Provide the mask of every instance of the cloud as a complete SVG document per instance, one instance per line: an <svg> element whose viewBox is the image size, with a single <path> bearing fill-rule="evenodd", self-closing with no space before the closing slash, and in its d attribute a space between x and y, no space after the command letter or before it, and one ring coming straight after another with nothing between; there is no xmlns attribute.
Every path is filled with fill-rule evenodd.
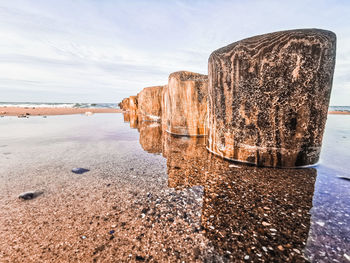
<svg viewBox="0 0 350 263"><path fill-rule="evenodd" d="M0 71L3 77L0 78L1 100L17 101L19 97L25 100L42 101L80 101L91 102L96 101L115 102L126 96L137 93L144 87L166 83L169 73L180 70L188 70L207 74L207 60L212 51L235 41L254 35L286 29L312 27L329 29L337 33L338 38L337 63L331 105L349 105L350 81L348 77L350 68L350 27L347 14L350 10L350 4L345 1L276 1L270 0L252 1L145 1L79 0L75 1L65 0L58 1L42 0L25 1L14 0L0 3Z"/></svg>

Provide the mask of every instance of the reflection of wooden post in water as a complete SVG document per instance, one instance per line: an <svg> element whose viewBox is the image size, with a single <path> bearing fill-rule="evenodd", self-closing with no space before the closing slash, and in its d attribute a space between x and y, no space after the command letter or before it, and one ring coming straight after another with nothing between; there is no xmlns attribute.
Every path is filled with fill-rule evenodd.
<svg viewBox="0 0 350 263"><path fill-rule="evenodd" d="M331 91L335 61L336 45L336 35L329 31L312 29L284 31L257 36L242 40L217 50L212 53L209 59L208 112L208 149L212 152L225 158L262 166L283 167L291 167L315 164L319 158Z"/></svg>
<svg viewBox="0 0 350 263"><path fill-rule="evenodd" d="M163 149L163 155L165 155L167 159L168 179L168 186L172 188L182 188L191 187L197 185L203 185L205 181L208 155L208 153L205 147L206 143L206 139L202 137L185 137L175 136L165 132L162 135L166 138L162 139L164 144Z"/></svg>
<svg viewBox="0 0 350 263"><path fill-rule="evenodd" d="M207 236L218 251L236 262L246 259L250 262L305 262L302 255L308 235L310 224L310 217L309 210L311 209L316 173L316 169L288 169L256 168L252 167L230 168L220 159L212 156L210 163L209 175L205 184L201 222Z"/></svg>
<svg viewBox="0 0 350 263"><path fill-rule="evenodd" d="M130 128L137 129L138 129L139 119L139 117L136 112L132 111L129 112L130 118Z"/></svg>
<svg viewBox="0 0 350 263"><path fill-rule="evenodd" d="M141 121L139 124L140 139L139 140L142 148L146 151L150 153L154 153L158 154L162 152L162 133L161 124L156 122L145 121Z"/></svg>
<svg viewBox="0 0 350 263"><path fill-rule="evenodd" d="M162 117L164 118L162 121L165 125L167 132L178 135L197 136L206 135L206 124L205 124L207 113L207 93L208 77L209 76L191 72L182 71L176 72L169 75L169 80L167 89L163 94L163 109Z"/></svg>
<svg viewBox="0 0 350 263"><path fill-rule="evenodd" d="M128 112L123 112L124 123L125 122L130 122L130 113Z"/></svg>

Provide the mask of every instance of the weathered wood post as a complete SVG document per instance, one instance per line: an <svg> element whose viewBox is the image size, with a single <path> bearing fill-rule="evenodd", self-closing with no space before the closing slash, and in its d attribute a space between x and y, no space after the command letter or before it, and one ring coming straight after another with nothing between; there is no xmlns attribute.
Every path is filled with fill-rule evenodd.
<svg viewBox="0 0 350 263"><path fill-rule="evenodd" d="M169 92L168 85L165 85L162 90L161 99L161 119L162 129L166 130L167 128L167 123L169 119L170 121L170 114L171 112L169 106Z"/></svg>
<svg viewBox="0 0 350 263"><path fill-rule="evenodd" d="M160 121L161 117L161 104L162 92L163 86L154 86L152 87L148 87L143 89L138 95L138 112L141 116L142 120L155 121Z"/></svg>
<svg viewBox="0 0 350 263"><path fill-rule="evenodd" d="M170 74L169 78L168 87L166 91L167 98L167 103L166 107L162 107L167 111L163 115L166 119L162 122L165 123L166 130L170 133L178 135L197 136L206 135L207 102L207 82L208 78L207 75L184 71L181 71Z"/></svg>
<svg viewBox="0 0 350 263"><path fill-rule="evenodd" d="M129 99L129 110L132 111L136 112L138 108L138 97L136 96L130 96Z"/></svg>
<svg viewBox="0 0 350 263"><path fill-rule="evenodd" d="M129 110L129 98L124 98L121 103L119 103L120 110L121 109L125 111Z"/></svg>
<svg viewBox="0 0 350 263"><path fill-rule="evenodd" d="M331 91L336 52L336 37L334 33L329 31L316 29L302 29L271 33L253 37L236 42L213 52L209 58L208 113L209 125L208 150L227 159L250 163L261 166L284 167L291 167L311 165L316 163L319 159Z"/></svg>

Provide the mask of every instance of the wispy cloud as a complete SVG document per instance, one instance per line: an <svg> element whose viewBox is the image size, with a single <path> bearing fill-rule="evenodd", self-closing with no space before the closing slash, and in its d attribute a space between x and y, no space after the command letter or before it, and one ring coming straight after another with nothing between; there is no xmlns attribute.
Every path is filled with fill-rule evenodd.
<svg viewBox="0 0 350 263"><path fill-rule="evenodd" d="M34 0L30 1L14 0L0 3L0 80L1 100L14 101L22 100L31 101L118 101L123 97L136 93L146 86L166 84L169 73L174 71L185 70L207 73L207 59L212 51L225 45L249 36L286 29L312 27L330 29L338 34L338 53L332 100L333 105L350 105L350 81L348 72L350 71L350 24L348 20L350 5L347 1L306 1L302 0L292 1L259 0L245 1L155 1L142 1L82 0L72 1Z"/></svg>

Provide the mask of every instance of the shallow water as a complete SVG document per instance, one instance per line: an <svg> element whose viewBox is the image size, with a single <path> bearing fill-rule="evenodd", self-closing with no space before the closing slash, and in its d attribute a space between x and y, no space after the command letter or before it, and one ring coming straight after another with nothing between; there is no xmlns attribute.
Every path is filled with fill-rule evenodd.
<svg viewBox="0 0 350 263"><path fill-rule="evenodd" d="M132 261L264 262L305 262L304 256L312 262L350 262L350 181L338 177L350 177L349 167L350 153L350 116L329 115L320 164L314 168L302 169L284 169L258 168L225 161L207 152L205 148L205 138L175 137L163 132L160 125L150 122L139 122L136 116L117 114L97 114L92 116L54 116L46 118L34 117L23 119L8 116L0 120L0 262L74 261L95 262ZM44 192L33 200L22 201L18 199L18 195L29 190ZM78 167L91 170L83 174L75 174L70 171Z"/></svg>

